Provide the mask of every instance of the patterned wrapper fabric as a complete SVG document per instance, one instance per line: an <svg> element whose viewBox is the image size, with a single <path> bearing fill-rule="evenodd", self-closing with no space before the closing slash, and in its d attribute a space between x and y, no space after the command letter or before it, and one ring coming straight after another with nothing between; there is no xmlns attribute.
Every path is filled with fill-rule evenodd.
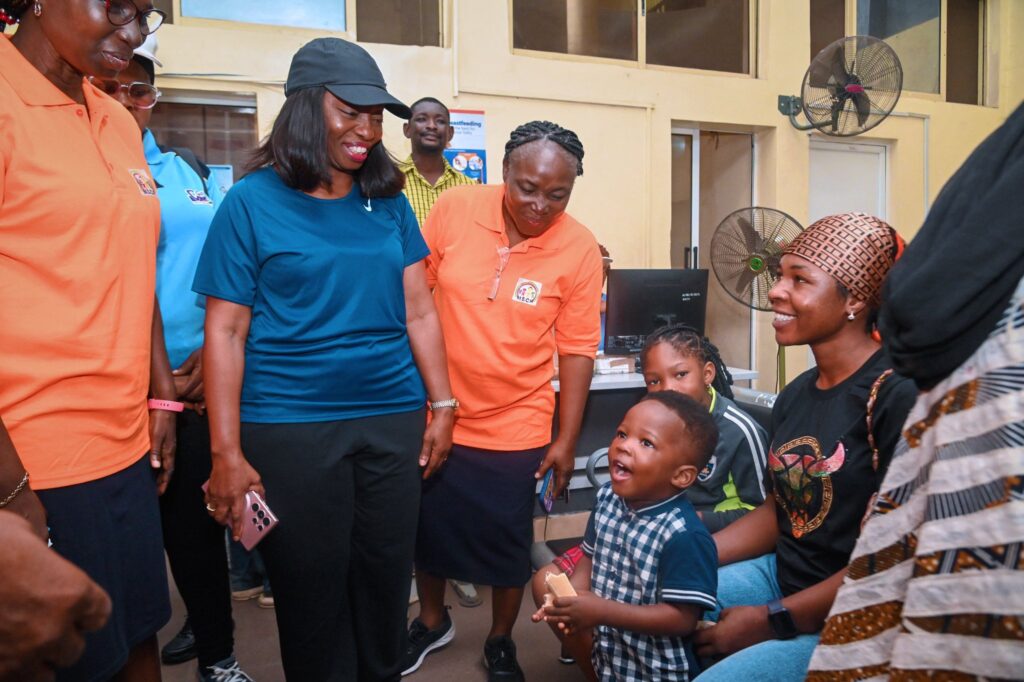
<svg viewBox="0 0 1024 682"><path fill-rule="evenodd" d="M966 362L933 389L921 394L905 425L902 438L852 556L846 581L839 591L810 666L808 680L923 680L1024 679L1024 382L1024 283L1022 279L1010 304L994 331Z"/></svg>

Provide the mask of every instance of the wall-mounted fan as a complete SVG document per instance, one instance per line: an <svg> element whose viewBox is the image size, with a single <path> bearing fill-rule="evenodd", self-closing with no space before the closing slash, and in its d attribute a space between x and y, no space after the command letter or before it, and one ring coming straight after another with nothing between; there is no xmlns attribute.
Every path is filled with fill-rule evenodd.
<svg viewBox="0 0 1024 682"><path fill-rule="evenodd" d="M869 36L848 36L834 42L826 47L815 57L804 75L800 97L779 95L778 108L781 113L788 116L793 126L800 130L814 129L831 136L851 136L860 134L878 125L892 112L899 98L903 80L903 70L899 59L894 50L882 40ZM801 110L808 121L807 125L799 124L795 116Z"/></svg>
<svg viewBox="0 0 1024 682"><path fill-rule="evenodd" d="M717 279L725 291L738 302L755 310L771 311L768 293L777 280L780 263L784 250L804 228L792 217L779 210L761 207L749 207L735 211L724 218L715 230L711 242L711 265ZM785 359L784 348L778 349L777 391L785 385Z"/></svg>

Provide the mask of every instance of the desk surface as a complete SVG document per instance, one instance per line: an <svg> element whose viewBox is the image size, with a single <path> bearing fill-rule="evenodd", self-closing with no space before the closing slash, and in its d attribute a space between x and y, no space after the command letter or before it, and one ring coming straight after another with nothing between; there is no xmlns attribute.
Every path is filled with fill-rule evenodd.
<svg viewBox="0 0 1024 682"><path fill-rule="evenodd" d="M603 374L596 375L591 379L591 391L643 388L645 384L641 374L633 372L631 373ZM736 382L758 379L758 371L729 367L729 371ZM551 380L555 391L559 391L559 382L557 378Z"/></svg>

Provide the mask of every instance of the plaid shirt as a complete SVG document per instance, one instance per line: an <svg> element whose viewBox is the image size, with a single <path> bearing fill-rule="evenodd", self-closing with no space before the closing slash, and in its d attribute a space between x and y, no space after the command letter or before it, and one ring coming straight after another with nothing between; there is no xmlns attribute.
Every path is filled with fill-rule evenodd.
<svg viewBox="0 0 1024 682"><path fill-rule="evenodd" d="M695 605L710 611L716 607L717 571L717 553L713 540L683 493L641 510L632 510L613 492L609 483L600 489L584 538L583 551L593 558L591 590L602 598L634 605L651 605L664 602ZM700 671L688 638L652 635L599 625L595 628L593 654L594 667L602 680L627 680L687 682Z"/></svg>
<svg viewBox="0 0 1024 682"><path fill-rule="evenodd" d="M440 194L446 190L459 185L477 184L476 180L470 178L455 170L446 159L442 159L445 169L435 185L431 185L417 169L410 155L407 159L397 164L406 177L405 187L403 191L411 204L420 226L422 227L433 205Z"/></svg>

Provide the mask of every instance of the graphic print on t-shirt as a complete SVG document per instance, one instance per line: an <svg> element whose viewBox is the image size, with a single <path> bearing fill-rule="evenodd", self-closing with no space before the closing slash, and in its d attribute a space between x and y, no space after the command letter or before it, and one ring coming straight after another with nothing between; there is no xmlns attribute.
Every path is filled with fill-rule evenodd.
<svg viewBox="0 0 1024 682"><path fill-rule="evenodd" d="M519 278L513 293L513 299L518 302L536 306L542 286L542 283L523 278Z"/></svg>
<svg viewBox="0 0 1024 682"><path fill-rule="evenodd" d="M831 510L833 491L830 475L840 470L845 462L845 449L841 441L837 444L835 451L827 457L823 456L822 448L815 437L804 436L785 443L778 448L778 454L774 449L769 452L769 465L776 480L774 491L777 502L786 512L790 518L794 537L798 538L819 528Z"/></svg>

